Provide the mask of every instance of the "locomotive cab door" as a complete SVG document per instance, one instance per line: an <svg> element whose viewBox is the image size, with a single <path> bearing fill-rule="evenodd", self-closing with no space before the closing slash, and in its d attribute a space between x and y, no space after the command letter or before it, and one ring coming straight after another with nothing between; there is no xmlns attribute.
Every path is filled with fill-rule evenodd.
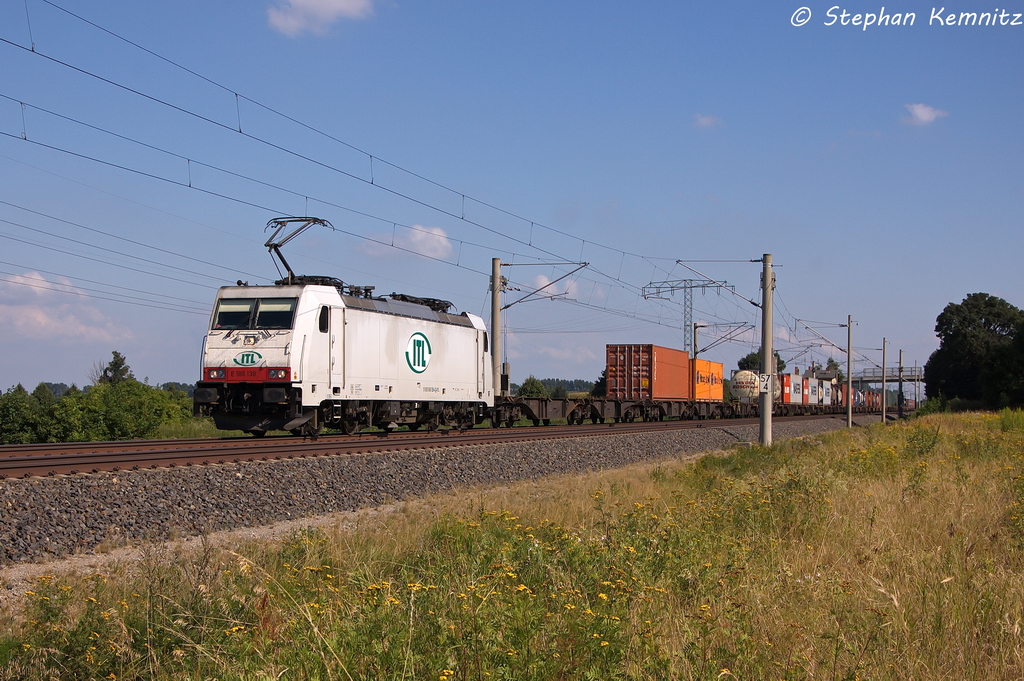
<svg viewBox="0 0 1024 681"><path fill-rule="evenodd" d="M305 382L309 384L313 394L314 401L319 401L326 398L330 392L331 375L330 352L330 307L326 305L321 305L318 310L308 342L307 365L305 376Z"/></svg>
<svg viewBox="0 0 1024 681"><path fill-rule="evenodd" d="M330 349L331 385L335 393L345 390L345 309L338 307L330 307Z"/></svg>
<svg viewBox="0 0 1024 681"><path fill-rule="evenodd" d="M485 375L489 368L490 363L486 361L489 357L488 352L489 351L488 344L487 332L478 330L476 334L476 379L478 398L484 398L486 389L486 382Z"/></svg>

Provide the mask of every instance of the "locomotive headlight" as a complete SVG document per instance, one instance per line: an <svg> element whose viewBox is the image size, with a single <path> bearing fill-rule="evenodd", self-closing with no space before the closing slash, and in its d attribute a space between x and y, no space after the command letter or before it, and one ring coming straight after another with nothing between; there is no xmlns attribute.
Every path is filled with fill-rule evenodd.
<svg viewBox="0 0 1024 681"><path fill-rule="evenodd" d="M223 379L225 376L225 369L208 369L208 377L211 379Z"/></svg>
<svg viewBox="0 0 1024 681"><path fill-rule="evenodd" d="M286 380L288 377L289 369L270 369L268 374L270 379Z"/></svg>

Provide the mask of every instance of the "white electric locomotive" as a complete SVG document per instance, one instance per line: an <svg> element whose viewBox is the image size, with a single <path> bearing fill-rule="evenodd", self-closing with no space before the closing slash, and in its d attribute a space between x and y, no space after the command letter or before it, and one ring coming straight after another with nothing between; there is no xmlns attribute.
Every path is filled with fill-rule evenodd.
<svg viewBox="0 0 1024 681"><path fill-rule="evenodd" d="M219 289L203 348L202 379L197 384L194 396L195 414L213 417L218 428L244 431L260 436L271 430L285 430L297 434L317 434L324 426L350 433L369 426L407 425L411 429L445 426L468 427L482 422L495 402L488 337L483 319L467 313L449 314L450 302L395 294L373 298L371 287L352 287L330 277L295 276L282 258L289 275L272 286L226 286ZM308 221L281 242L268 241L272 250L315 222L311 218L271 220L279 232L287 222Z"/></svg>

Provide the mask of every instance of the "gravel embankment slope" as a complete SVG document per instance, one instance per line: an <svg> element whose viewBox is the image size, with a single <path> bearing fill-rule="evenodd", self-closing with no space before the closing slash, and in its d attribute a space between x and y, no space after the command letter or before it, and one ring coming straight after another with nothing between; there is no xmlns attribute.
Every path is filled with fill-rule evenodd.
<svg viewBox="0 0 1024 681"><path fill-rule="evenodd" d="M646 434L616 435L502 445L485 445L337 457L83 475L11 480L0 482L0 564L51 559L92 550L104 541L113 544L143 540L151 541L261 525L374 506L444 490L477 485L500 484L552 475L614 468L646 460L662 459L678 453L721 449L735 443L757 440L757 426L715 425L700 429ZM833 430L845 426L845 417L823 420L774 424L775 440Z"/></svg>

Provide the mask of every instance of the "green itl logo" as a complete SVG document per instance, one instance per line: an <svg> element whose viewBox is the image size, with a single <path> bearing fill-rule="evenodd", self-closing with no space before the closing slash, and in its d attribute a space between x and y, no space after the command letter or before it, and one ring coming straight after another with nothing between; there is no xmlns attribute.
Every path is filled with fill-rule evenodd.
<svg viewBox="0 0 1024 681"><path fill-rule="evenodd" d="M426 336L420 332L416 332L410 338L407 347L405 355L409 368L414 372L418 374L422 373L427 369L432 352L430 343Z"/></svg>
<svg viewBox="0 0 1024 681"><path fill-rule="evenodd" d="M243 366L252 366L256 365L258 361L262 359L262 355L260 353L253 351L245 351L238 354L233 360L236 365Z"/></svg>

